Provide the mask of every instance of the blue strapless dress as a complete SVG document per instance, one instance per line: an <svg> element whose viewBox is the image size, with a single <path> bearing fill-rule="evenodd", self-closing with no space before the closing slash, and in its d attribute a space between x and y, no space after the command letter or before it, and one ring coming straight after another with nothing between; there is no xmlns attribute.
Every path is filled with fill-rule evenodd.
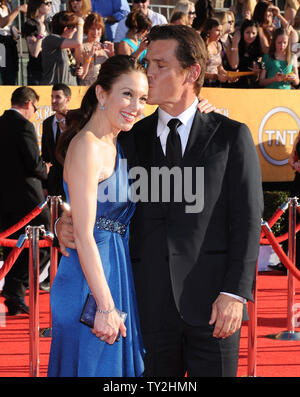
<svg viewBox="0 0 300 397"><path fill-rule="evenodd" d="M104 270L116 307L127 314L125 323L127 330L127 338L120 338L119 342L109 345L93 335L90 328L78 321L86 298L90 291L82 270L76 250L69 250L70 256L61 259L51 290L52 328L52 339L48 370L48 377L138 377L143 375L144 367L144 349L141 336L128 244L129 234L129 223L136 205L128 199L129 184L128 179L127 164L118 145L115 173L98 185L97 214L94 230L94 235L100 254ZM67 185L64 183L67 199L69 201Z"/></svg>

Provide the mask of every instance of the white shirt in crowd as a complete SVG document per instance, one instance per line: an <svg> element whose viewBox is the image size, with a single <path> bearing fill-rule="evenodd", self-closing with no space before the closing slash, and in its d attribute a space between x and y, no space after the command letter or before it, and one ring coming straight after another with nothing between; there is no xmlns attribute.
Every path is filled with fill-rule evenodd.
<svg viewBox="0 0 300 397"><path fill-rule="evenodd" d="M114 42L119 43L122 39L126 37L126 36L128 29L125 23L126 22L126 18L125 18L121 20L118 24L115 36ZM150 9L148 9L148 17L151 21L153 26L157 25L166 24L168 23L166 18L163 15L153 11Z"/></svg>

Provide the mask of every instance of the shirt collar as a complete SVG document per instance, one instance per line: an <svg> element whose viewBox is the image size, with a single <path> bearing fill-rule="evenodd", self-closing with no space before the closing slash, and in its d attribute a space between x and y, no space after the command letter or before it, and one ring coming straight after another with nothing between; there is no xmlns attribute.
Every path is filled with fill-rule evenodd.
<svg viewBox="0 0 300 397"><path fill-rule="evenodd" d="M182 124L186 126L188 122L194 115L197 109L198 101L199 103L198 98L195 98L194 102L183 112L177 116L175 117L180 120ZM160 122L166 127L170 119L174 118L174 116L172 116L160 108L158 108L158 117ZM159 132L158 130L158 136L159 136L163 133L163 129L162 128Z"/></svg>

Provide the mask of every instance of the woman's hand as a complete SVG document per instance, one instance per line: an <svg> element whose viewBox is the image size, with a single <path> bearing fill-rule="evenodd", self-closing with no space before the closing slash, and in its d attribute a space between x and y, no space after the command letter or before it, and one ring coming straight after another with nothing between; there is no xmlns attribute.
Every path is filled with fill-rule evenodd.
<svg viewBox="0 0 300 397"><path fill-rule="evenodd" d="M300 161L297 161L293 163L293 168L296 172L300 173Z"/></svg>
<svg viewBox="0 0 300 397"><path fill-rule="evenodd" d="M119 339L117 339L119 331L122 337L126 337L126 328L121 318L115 309L109 314L98 312L97 310L94 323L94 328L92 329L92 333L102 340L109 344L112 344Z"/></svg>

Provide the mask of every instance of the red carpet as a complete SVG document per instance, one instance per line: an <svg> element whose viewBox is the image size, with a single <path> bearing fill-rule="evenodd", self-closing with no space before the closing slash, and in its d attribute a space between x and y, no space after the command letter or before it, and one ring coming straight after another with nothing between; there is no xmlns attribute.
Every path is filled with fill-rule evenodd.
<svg viewBox="0 0 300 397"><path fill-rule="evenodd" d="M256 368L256 377L298 377L300 373L300 341L285 341L269 339L266 335L273 335L286 330L287 306L287 277L274 275L269 272L259 275L257 283L258 287L257 303L258 317ZM27 315L20 315L13 317L5 316L4 298L0 298L0 377L29 377L29 323ZM242 328L242 333L238 377L244 377L248 375L248 327L246 322ZM40 377L46 377L50 342L50 338L40 338ZM49 293L40 292L40 329L48 327L49 323ZM300 303L300 282L296 281L295 303ZM300 332L300 327L295 329Z"/></svg>

